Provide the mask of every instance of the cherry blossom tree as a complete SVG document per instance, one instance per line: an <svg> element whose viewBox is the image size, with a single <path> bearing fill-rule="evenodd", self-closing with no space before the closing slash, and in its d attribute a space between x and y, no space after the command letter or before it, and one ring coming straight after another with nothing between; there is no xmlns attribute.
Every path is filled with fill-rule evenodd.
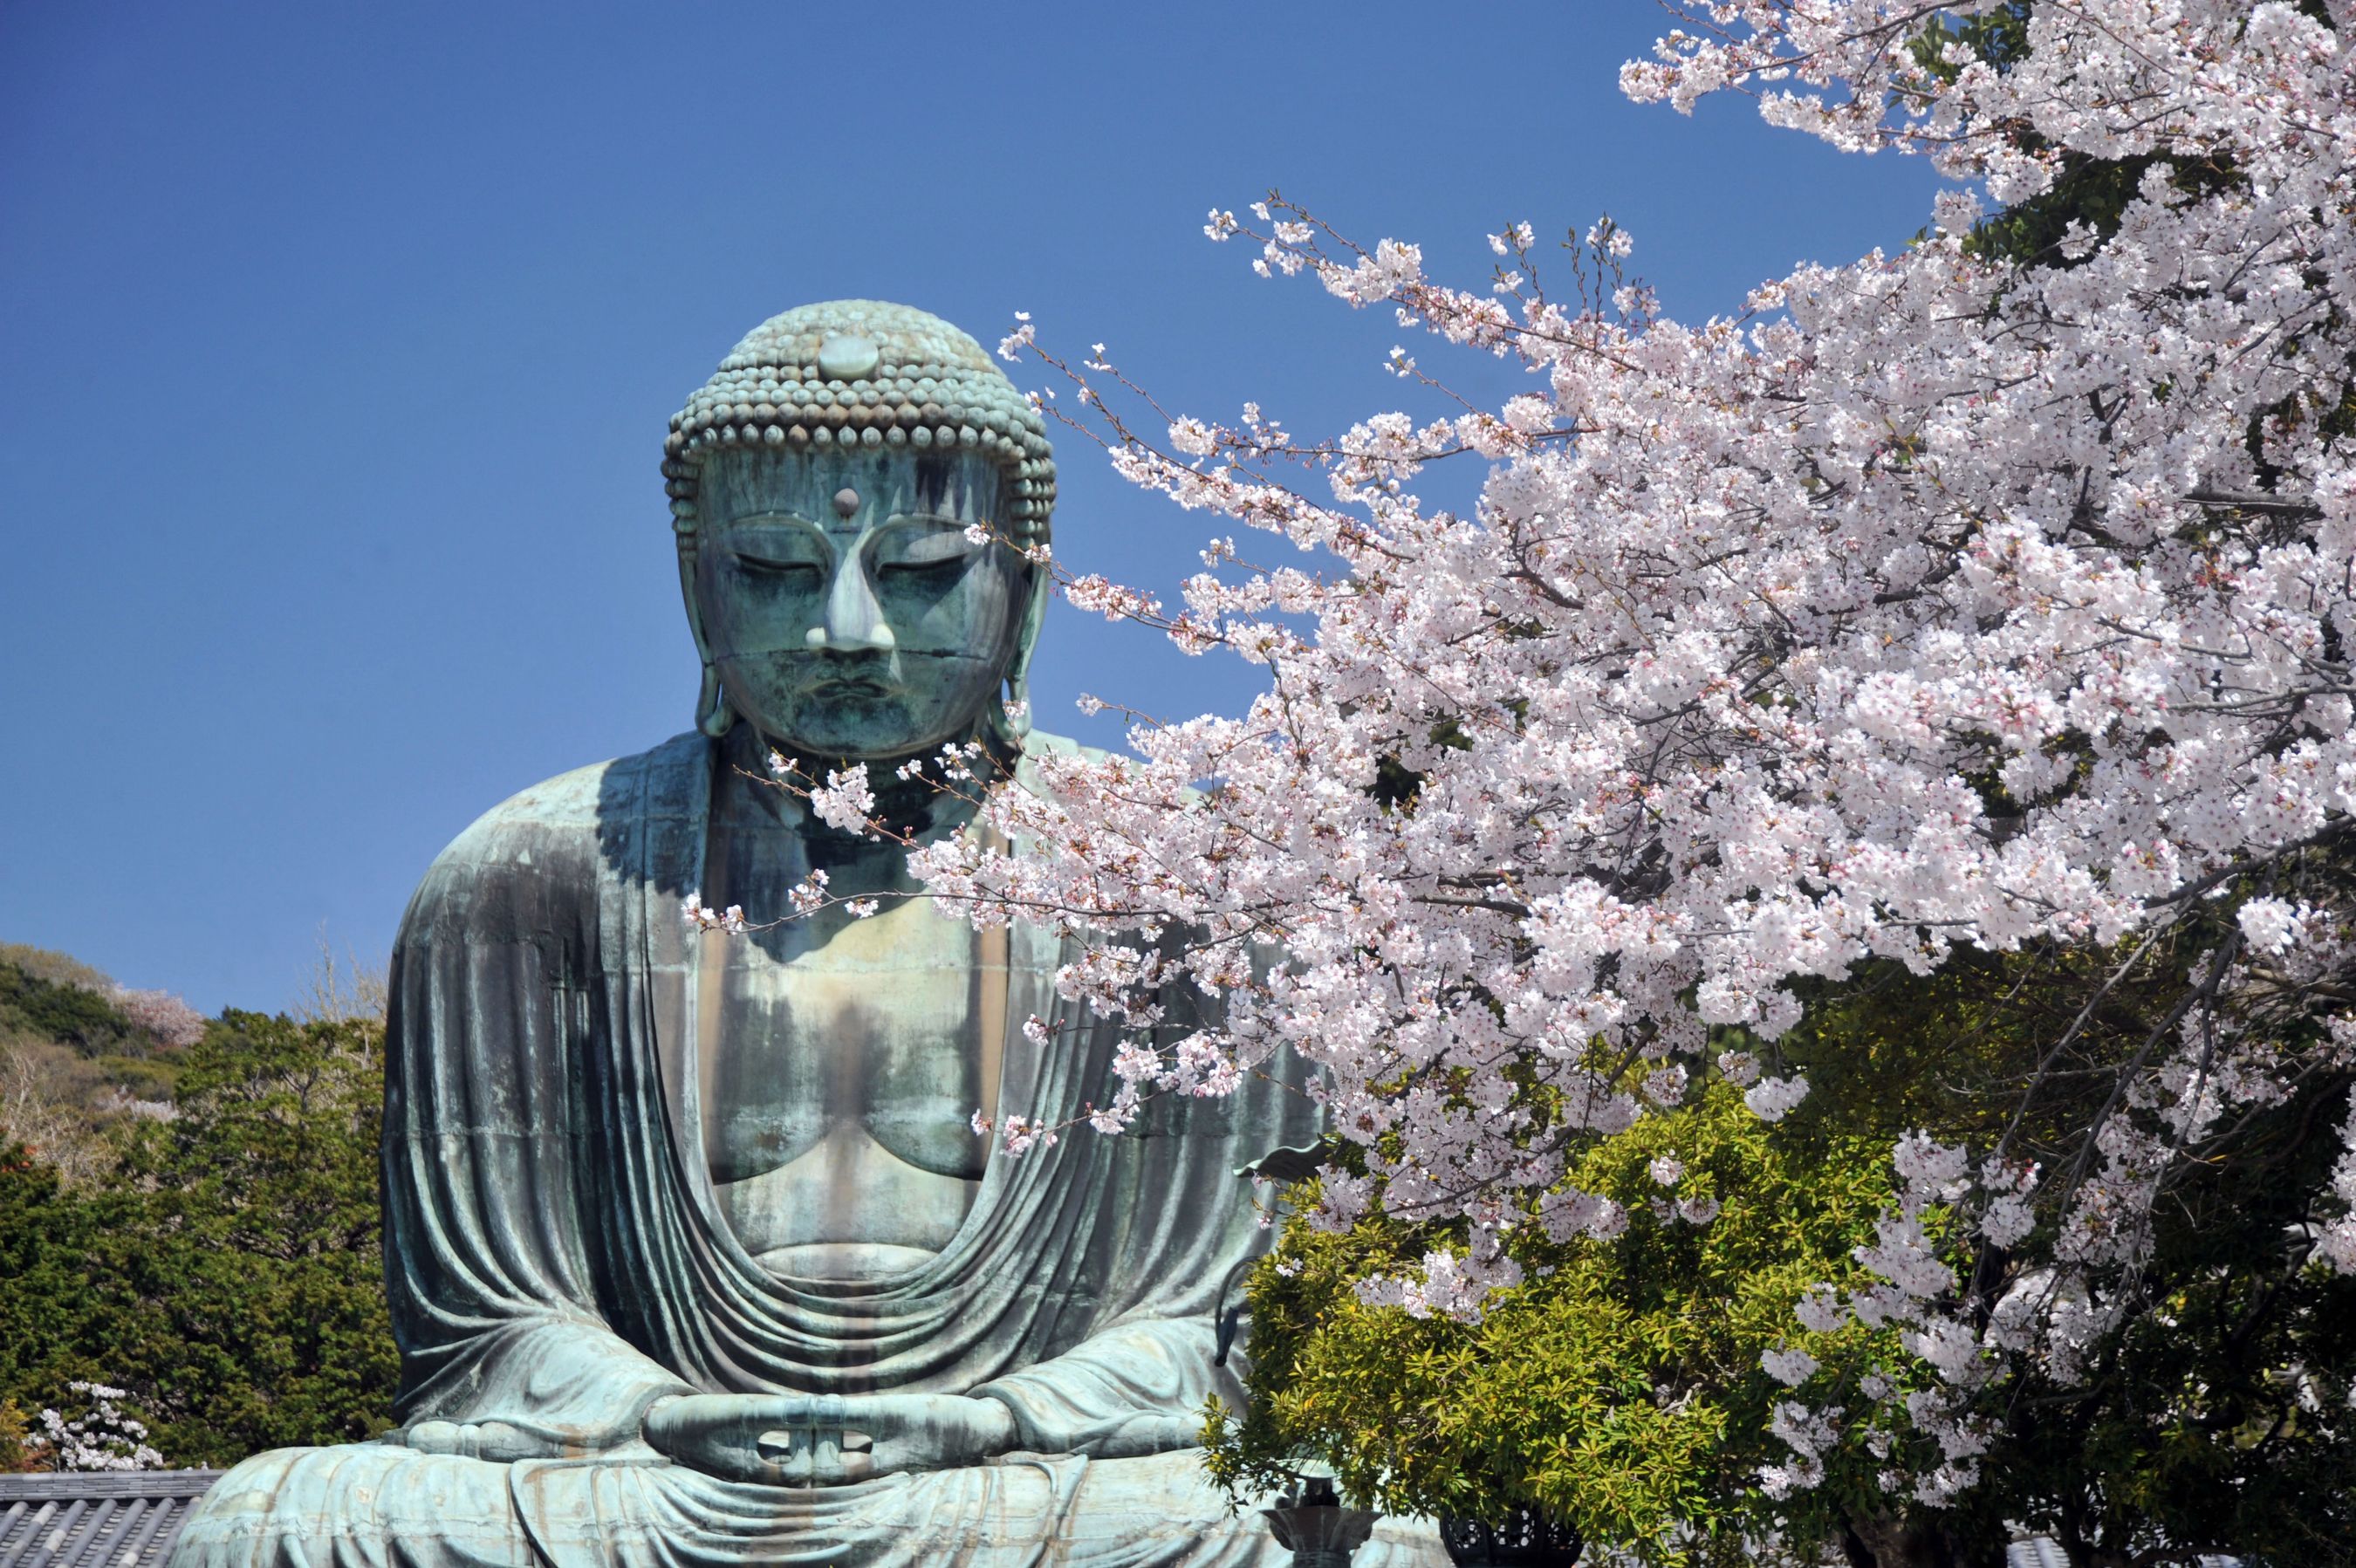
<svg viewBox="0 0 2356 1568"><path fill-rule="evenodd" d="M164 1467L163 1455L147 1444L148 1429L145 1423L125 1412L117 1402L127 1397L123 1390L85 1380L70 1382L69 1391L87 1402L86 1412L70 1420L53 1408L38 1412L39 1436L37 1440L53 1468L65 1471L138 1470Z"/></svg>
<svg viewBox="0 0 2356 1568"><path fill-rule="evenodd" d="M135 990L117 986L109 998L124 1016L145 1030L161 1045L182 1049L203 1038L208 1020L176 993L157 989Z"/></svg>
<svg viewBox="0 0 2356 1568"><path fill-rule="evenodd" d="M2343 50L2351 8L2229 0L2063 0L1938 6L1907 0L1693 0L1622 90L1684 111L1708 92L1750 93L1769 120L1853 151L1926 156L1951 182L1919 243L1765 284L1731 317L1680 323L1625 271L1632 238L1603 220L1549 261L1527 223L1491 235L1495 275L1476 288L1430 277L1415 244L1358 245L1278 197L1205 225L1271 279L1304 277L1449 351L1516 363L1529 388L1494 408L1460 396L1404 346L1388 361L1417 405L1306 442L1255 404L1231 424L1168 413L1106 355L1058 356L1025 319L1001 347L1050 371L1041 403L1101 443L1127 478L1227 524L1178 601L1057 567L1071 604L1261 668L1266 690L1243 714L1134 725L1126 754L1041 757L1042 789L989 794L994 834L926 844L914 857L931 891L978 921L1045 920L1081 944L1059 986L1140 1030L1096 1127L1117 1133L1149 1094L1220 1095L1288 1049L1314 1062L1333 1131L1309 1225L1416 1224L1435 1240L1418 1262L1355 1281L1360 1302L1470 1323L1547 1247L1614 1241L1632 1223L1628 1201L1574 1180L1582 1160L1715 1092L1773 1124L1807 1101L1812 1084L1787 1048L1822 1002L1870 973L1934 977L1965 957L2062 962L2083 980L1997 1113L1894 1140L1889 1205L1848 1276L1804 1294L1759 1370L1788 1389L1757 1493L1797 1509L1851 1444L1896 1518L1946 1508L1969 1492L2020 1377L2070 1387L2144 1298L2157 1212L2221 1163L2266 1158L2249 1129L2286 1106L2339 1136L2280 1242L2287 1269L2356 1273L2356 1010L2348 852L2356 760L2351 731L2356 333L2356 88ZM1176 979L1220 1001L1215 1023L1158 1048L1156 999ZM1418 478L1448 460L1487 466L1469 513L1427 502ZM2347 1367L2285 1369L2321 1422L2348 1420ZM809 787L829 820L866 818L855 768ZM1872 1365L1827 1352L1847 1332L1879 1346ZM2133 1036L2105 1021L2161 987ZM1690 1193L1683 1224L1711 1224L1716 1198ZM969 788L973 758L949 756L943 787ZM1011 1143L1061 1133L1017 1116Z"/></svg>

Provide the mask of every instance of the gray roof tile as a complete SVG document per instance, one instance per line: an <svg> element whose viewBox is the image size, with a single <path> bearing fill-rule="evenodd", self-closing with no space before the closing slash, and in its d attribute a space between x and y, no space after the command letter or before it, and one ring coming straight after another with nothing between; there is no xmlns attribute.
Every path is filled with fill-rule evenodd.
<svg viewBox="0 0 2356 1568"><path fill-rule="evenodd" d="M221 1473L214 1470L0 1474L0 1568L160 1568L193 1508Z"/></svg>

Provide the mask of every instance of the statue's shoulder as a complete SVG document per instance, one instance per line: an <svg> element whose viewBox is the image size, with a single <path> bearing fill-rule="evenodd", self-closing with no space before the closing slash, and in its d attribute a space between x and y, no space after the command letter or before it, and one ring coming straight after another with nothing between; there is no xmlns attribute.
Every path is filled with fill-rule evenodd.
<svg viewBox="0 0 2356 1568"><path fill-rule="evenodd" d="M433 862L412 904L410 918L443 918L458 912L480 913L486 901L506 903L520 898L541 906L594 893L600 863L616 834L650 812L670 814L692 809L691 792L708 778L710 743L701 735L688 734L640 753L575 768L527 788L490 809L456 837Z"/></svg>
<svg viewBox="0 0 2356 1568"><path fill-rule="evenodd" d="M676 810L678 800L708 780L711 743L699 734L678 736L648 750L573 769L522 789L483 814L444 851L498 859L506 844L519 838L594 836L618 817L635 811Z"/></svg>
<svg viewBox="0 0 2356 1568"><path fill-rule="evenodd" d="M1022 755L1015 767L1015 777L1017 784L1036 793L1039 789L1038 764L1043 758L1064 757L1103 760L1112 754L1100 748L1086 746L1072 738L1034 730L1023 736Z"/></svg>
<svg viewBox="0 0 2356 1568"><path fill-rule="evenodd" d="M1024 737L1023 755L1015 768L1015 781L1019 786L1035 794L1046 794L1040 777L1040 763L1043 758L1075 758L1093 762L1104 762L1118 755L1107 749L1085 745L1068 737L1034 731ZM1184 792L1188 800L1199 799L1199 792L1191 789Z"/></svg>

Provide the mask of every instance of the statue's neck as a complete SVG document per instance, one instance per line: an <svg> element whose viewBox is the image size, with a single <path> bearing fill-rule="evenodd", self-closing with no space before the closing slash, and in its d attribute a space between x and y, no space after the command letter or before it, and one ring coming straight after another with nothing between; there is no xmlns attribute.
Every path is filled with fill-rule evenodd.
<svg viewBox="0 0 2356 1568"><path fill-rule="evenodd" d="M889 837L921 842L956 832L972 820L989 785L1012 773L1021 750L984 733L976 736L982 752L969 761L969 775L943 779L937 750L902 757L854 761L805 757L785 743L763 736L752 725L739 721L721 742L721 767L758 807L808 839L854 838L818 819L801 793L841 768L863 765L875 802L871 814L886 827ZM793 757L809 776L786 788L772 779L768 758L773 751Z"/></svg>

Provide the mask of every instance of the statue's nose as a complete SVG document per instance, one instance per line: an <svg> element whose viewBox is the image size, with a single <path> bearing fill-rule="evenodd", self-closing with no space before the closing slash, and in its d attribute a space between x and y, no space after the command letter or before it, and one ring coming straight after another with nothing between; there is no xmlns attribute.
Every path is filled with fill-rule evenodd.
<svg viewBox="0 0 2356 1568"><path fill-rule="evenodd" d="M838 652L889 652L897 643L870 585L864 562L857 552L847 552L834 570L822 618L805 634L809 647Z"/></svg>

